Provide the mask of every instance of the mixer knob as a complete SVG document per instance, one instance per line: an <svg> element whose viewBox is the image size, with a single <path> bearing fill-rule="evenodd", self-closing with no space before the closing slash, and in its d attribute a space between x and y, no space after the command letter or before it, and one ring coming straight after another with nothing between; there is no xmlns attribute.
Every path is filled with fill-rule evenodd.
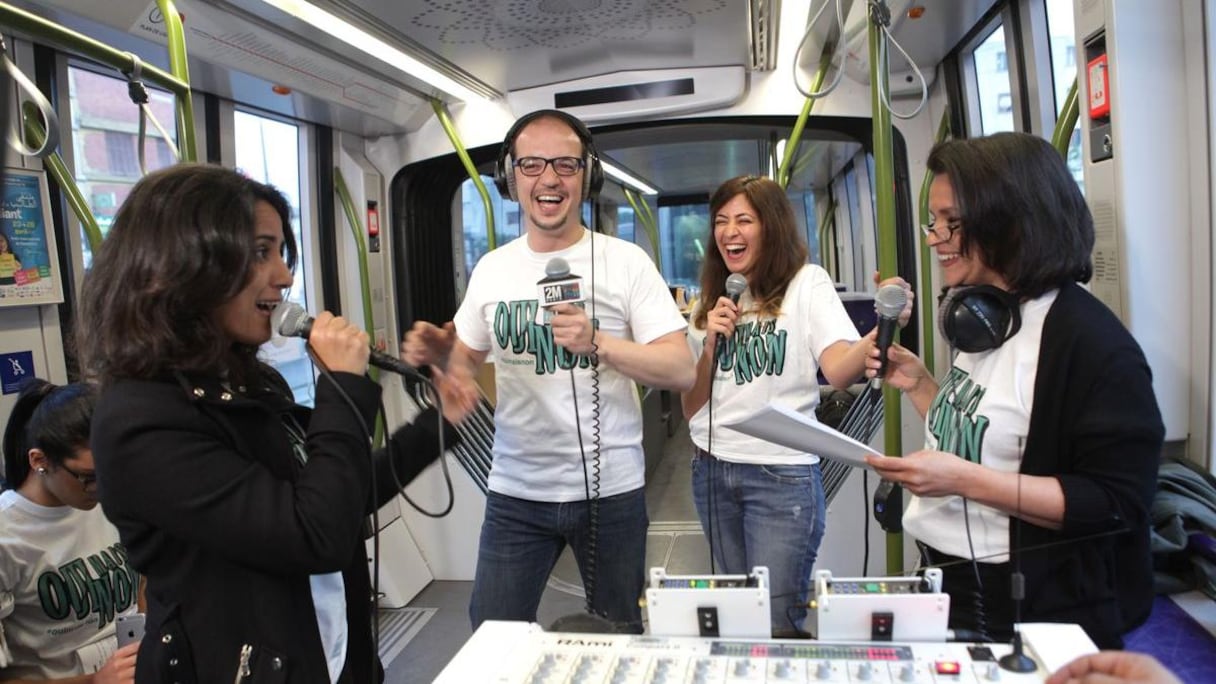
<svg viewBox="0 0 1216 684"><path fill-rule="evenodd" d="M985 677L986 680L991 681L1000 681L1001 677L1001 670L997 663L989 663Z"/></svg>
<svg viewBox="0 0 1216 684"><path fill-rule="evenodd" d="M788 679L791 674L790 662L787 660L782 660L777 663L775 667L775 676L780 679Z"/></svg>
<svg viewBox="0 0 1216 684"><path fill-rule="evenodd" d="M737 662L734 669L735 676L739 677L743 677L748 675L750 671L751 665L750 661L746 659L742 659Z"/></svg>
<svg viewBox="0 0 1216 684"><path fill-rule="evenodd" d="M900 671L899 680L904 682L911 682L915 680L915 667L911 664L904 664Z"/></svg>
<svg viewBox="0 0 1216 684"><path fill-rule="evenodd" d="M819 662L816 668L816 678L820 680L828 680L832 675L832 670L831 663L825 660Z"/></svg>
<svg viewBox="0 0 1216 684"><path fill-rule="evenodd" d="M866 662L859 665L857 675L858 680L863 681L871 681L873 674L873 667L871 663Z"/></svg>

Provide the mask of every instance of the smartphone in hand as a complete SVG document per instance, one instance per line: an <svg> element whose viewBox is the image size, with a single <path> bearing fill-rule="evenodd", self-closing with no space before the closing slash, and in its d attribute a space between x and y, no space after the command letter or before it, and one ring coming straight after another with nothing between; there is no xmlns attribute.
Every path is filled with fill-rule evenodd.
<svg viewBox="0 0 1216 684"><path fill-rule="evenodd" d="M142 613L130 613L132 614L120 615L115 619L117 642L118 647L121 648L131 643L141 641L144 635L145 625L145 615Z"/></svg>

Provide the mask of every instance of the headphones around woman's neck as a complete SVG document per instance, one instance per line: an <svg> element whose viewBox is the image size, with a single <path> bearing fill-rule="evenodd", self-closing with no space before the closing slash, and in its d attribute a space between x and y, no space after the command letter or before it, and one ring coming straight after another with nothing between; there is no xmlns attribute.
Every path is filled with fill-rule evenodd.
<svg viewBox="0 0 1216 684"><path fill-rule="evenodd" d="M996 349L1020 330L1021 323L1019 298L1015 294L991 285L956 286L944 291L939 299L938 327L941 333L955 350L968 353L978 353Z"/></svg>

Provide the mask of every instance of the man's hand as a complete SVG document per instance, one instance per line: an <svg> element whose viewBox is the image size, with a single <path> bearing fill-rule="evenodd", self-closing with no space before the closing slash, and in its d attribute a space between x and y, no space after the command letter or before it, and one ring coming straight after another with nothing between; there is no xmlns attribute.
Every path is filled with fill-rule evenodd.
<svg viewBox="0 0 1216 684"><path fill-rule="evenodd" d="M454 323L450 321L440 328L426 321L417 321L407 334L400 348L402 361L417 368L429 365L445 369L456 338Z"/></svg>

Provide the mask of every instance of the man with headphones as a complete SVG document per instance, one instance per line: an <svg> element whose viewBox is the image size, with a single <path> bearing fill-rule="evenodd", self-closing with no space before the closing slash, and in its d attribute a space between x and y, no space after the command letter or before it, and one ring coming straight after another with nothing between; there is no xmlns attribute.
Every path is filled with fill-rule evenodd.
<svg viewBox="0 0 1216 684"><path fill-rule="evenodd" d="M470 613L474 629L486 619L533 621L548 577L565 546L572 546L583 579L588 609L619 631L642 632L639 599L645 587L645 552L648 518L645 510L641 415L635 383L682 392L694 383L694 362L684 339L686 324L653 262L637 245L586 229L580 219L583 200L594 201L603 183L603 171L589 131L578 119L558 110L541 110L521 117L508 131L494 171L497 189L520 205L525 234L483 257L470 275L466 295L452 322L442 328L418 321L402 345L407 362L444 368L461 363L473 372L489 358L495 363L497 392L494 450ZM557 268L568 278L581 278L582 301L540 308L537 284Z"/></svg>

